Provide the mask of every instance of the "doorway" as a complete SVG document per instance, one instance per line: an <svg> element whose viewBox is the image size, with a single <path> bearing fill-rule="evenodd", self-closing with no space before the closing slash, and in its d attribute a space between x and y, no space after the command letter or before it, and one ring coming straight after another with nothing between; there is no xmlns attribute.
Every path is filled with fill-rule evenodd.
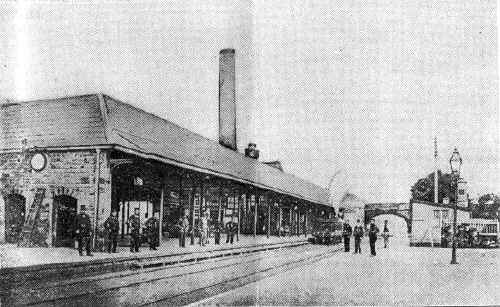
<svg viewBox="0 0 500 307"><path fill-rule="evenodd" d="M25 218L26 206L26 202L25 197L19 194L10 194L4 197L5 209L5 241L8 243L17 243L24 223Z"/></svg>
<svg viewBox="0 0 500 307"><path fill-rule="evenodd" d="M55 240L54 246L59 247L74 247L75 221L77 213L77 200L70 196L64 195L61 195L54 197L53 207L54 209L55 233Z"/></svg>

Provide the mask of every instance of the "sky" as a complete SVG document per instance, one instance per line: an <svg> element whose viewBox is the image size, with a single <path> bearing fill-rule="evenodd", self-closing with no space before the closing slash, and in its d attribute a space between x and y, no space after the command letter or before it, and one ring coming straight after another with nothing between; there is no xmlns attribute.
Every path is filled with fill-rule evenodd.
<svg viewBox="0 0 500 307"><path fill-rule="evenodd" d="M433 171L433 138L438 138L439 168L449 171L448 159L454 148L458 148L463 158L462 175L468 182L470 196L500 191L499 159L498 48L496 1L325 1L208 1L187 1L1 2L0 10L0 97L17 100L48 98L102 92L163 117L214 140L218 139L218 54L222 48L234 48L236 52L238 147L241 152L248 142L255 142L261 153L261 160L281 160L285 170L325 187L336 172L335 185L347 189L368 201L409 201L411 184Z"/></svg>

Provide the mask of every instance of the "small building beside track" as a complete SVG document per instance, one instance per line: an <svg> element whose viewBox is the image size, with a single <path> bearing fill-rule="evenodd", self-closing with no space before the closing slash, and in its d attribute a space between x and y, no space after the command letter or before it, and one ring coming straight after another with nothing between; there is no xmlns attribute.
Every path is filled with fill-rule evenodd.
<svg viewBox="0 0 500 307"><path fill-rule="evenodd" d="M410 200L411 212L411 223L410 246L436 246L447 245L451 239L451 228L453 224L453 211L454 205L450 204L435 203L426 201L416 200ZM467 207L457 206L457 227L459 228L457 236L470 230L475 230L475 236L482 241L487 240L498 244L499 224L498 219L473 218L471 210ZM482 243L478 241L478 246ZM448 241L445 245L442 243Z"/></svg>

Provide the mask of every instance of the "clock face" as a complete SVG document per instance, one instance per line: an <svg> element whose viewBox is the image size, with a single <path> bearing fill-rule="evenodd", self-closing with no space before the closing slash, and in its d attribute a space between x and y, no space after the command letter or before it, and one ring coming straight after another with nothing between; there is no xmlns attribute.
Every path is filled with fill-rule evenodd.
<svg viewBox="0 0 500 307"><path fill-rule="evenodd" d="M35 153L32 157L30 161L31 168L36 171L39 171L43 170L46 166L47 162L47 158L45 154L41 153Z"/></svg>

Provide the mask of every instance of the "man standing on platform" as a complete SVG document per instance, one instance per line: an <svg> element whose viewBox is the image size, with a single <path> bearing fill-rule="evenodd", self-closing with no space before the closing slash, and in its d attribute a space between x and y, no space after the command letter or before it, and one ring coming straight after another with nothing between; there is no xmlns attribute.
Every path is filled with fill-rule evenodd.
<svg viewBox="0 0 500 307"><path fill-rule="evenodd" d="M145 224L147 233L147 237L149 245L149 249L152 250L157 250L156 248L159 244L159 220L157 217L159 216L158 212L155 212L153 216L147 220Z"/></svg>
<svg viewBox="0 0 500 307"><path fill-rule="evenodd" d="M78 243L78 247L79 255L83 257L83 247L85 244L86 252L87 256L93 256L91 252L91 248L90 246L92 234L92 228L90 219L89 215L85 212L86 210L86 206L81 204L80 212L77 216L75 221L77 226L75 226Z"/></svg>
<svg viewBox="0 0 500 307"><path fill-rule="evenodd" d="M201 218L201 245L204 246L208 243L209 225L208 226L209 220L209 214L208 212L204 212L203 216Z"/></svg>
<svg viewBox="0 0 500 307"><path fill-rule="evenodd" d="M189 223L188 219L186 215L183 215L185 216L179 218L178 224L179 236L179 247L185 247L185 243L186 235L187 232L189 227Z"/></svg>
<svg viewBox="0 0 500 307"><path fill-rule="evenodd" d="M139 208L135 208L134 211L134 215L130 216L128 222L127 222L130 228L130 251L133 252L139 252L139 248L141 243L140 240L140 230L141 224L140 226Z"/></svg>
<svg viewBox="0 0 500 307"><path fill-rule="evenodd" d="M343 234L345 252L349 252L350 250L350 238L352 234L352 228L350 225L348 220L345 220L343 227L343 229L342 236Z"/></svg>
<svg viewBox="0 0 500 307"><path fill-rule="evenodd" d="M389 241L390 234L387 224L388 226L388 220L385 220L384 223L384 227L383 231L382 236L384 240L384 248L387 248Z"/></svg>
<svg viewBox="0 0 500 307"><path fill-rule="evenodd" d="M374 219L372 219L371 218L368 232L369 238L370 248L371 252L371 256L376 256L376 252L375 243L377 239L377 236L379 232L379 230L375 223Z"/></svg>
<svg viewBox="0 0 500 307"><path fill-rule="evenodd" d="M117 240L119 229L119 223L116 210L112 210L111 215L105 220L104 226L107 236L108 241L107 244L107 249L108 253L112 253L110 252L116 253L117 244Z"/></svg>
<svg viewBox="0 0 500 307"><path fill-rule="evenodd" d="M353 232L355 241L355 252L353 253L361 253L361 247L360 249L361 240L364 234L364 228L359 219L358 220Z"/></svg>
<svg viewBox="0 0 500 307"><path fill-rule="evenodd" d="M220 243L221 227L219 222L217 220L214 224L214 240L216 245L219 245Z"/></svg>
<svg viewBox="0 0 500 307"><path fill-rule="evenodd" d="M235 224L233 221L229 221L226 225L226 232L227 234L226 243L230 243L233 244L235 229Z"/></svg>

